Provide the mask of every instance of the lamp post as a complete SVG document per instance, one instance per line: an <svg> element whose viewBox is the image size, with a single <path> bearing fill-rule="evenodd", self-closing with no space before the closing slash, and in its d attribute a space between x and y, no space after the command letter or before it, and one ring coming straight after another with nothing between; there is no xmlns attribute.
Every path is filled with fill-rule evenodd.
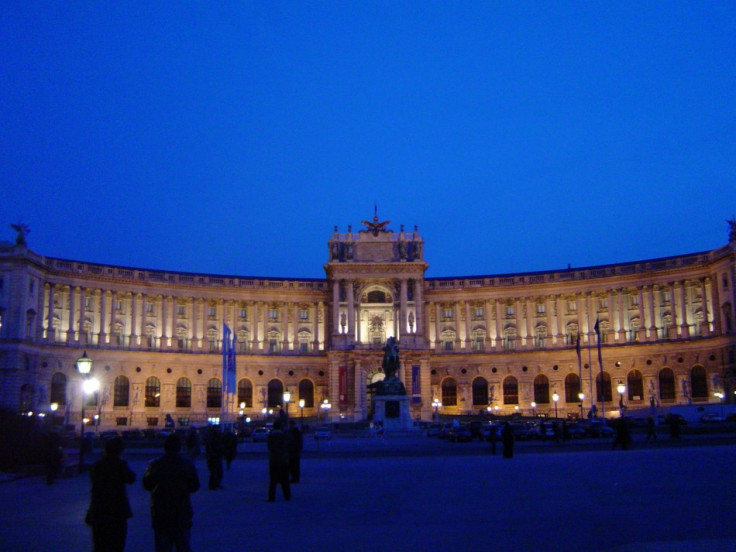
<svg viewBox="0 0 736 552"><path fill-rule="evenodd" d="M287 389L283 394L283 399L285 415L285 426L282 430L287 431L288 429L288 415L289 403L291 399L291 394Z"/></svg>
<svg viewBox="0 0 736 552"><path fill-rule="evenodd" d="M537 403L534 401L531 402L532 413L532 417L535 418L536 418L536 409Z"/></svg>
<svg viewBox="0 0 736 552"><path fill-rule="evenodd" d="M724 409L723 404L724 396L725 396L723 392L715 392L714 395L716 397L720 400L721 414L721 419L725 418L724 417Z"/></svg>
<svg viewBox="0 0 736 552"><path fill-rule="evenodd" d="M626 388L625 383L624 385L623 380L619 380L619 382L617 386L617 390L620 396L619 403L619 417L623 417L624 412L625 408L624 401L624 395Z"/></svg>
<svg viewBox="0 0 736 552"><path fill-rule="evenodd" d="M434 409L434 419L435 423L439 423L439 416L438 411L442 404L439 400L439 399L435 397L432 402L432 406Z"/></svg>
<svg viewBox="0 0 736 552"><path fill-rule="evenodd" d="M332 406L330 402L329 403L329 399L325 398L320 406L320 407L323 411L325 414L325 423L327 426L328 420L328 413Z"/></svg>
<svg viewBox="0 0 736 552"><path fill-rule="evenodd" d="M301 430L303 431L304 427L303 416L303 412L305 405L306 404L305 399L299 399L298 406L299 404L300 412L300 420Z"/></svg>
<svg viewBox="0 0 736 552"><path fill-rule="evenodd" d="M560 397L558 393L554 392L552 396L555 408L555 417L557 420L558 416L558 402Z"/></svg>
<svg viewBox="0 0 736 552"><path fill-rule="evenodd" d="M584 393L579 391L578 396L579 400L580 416L581 421L584 417L583 412L583 404L585 397Z"/></svg>
<svg viewBox="0 0 736 552"><path fill-rule="evenodd" d="M78 471L83 471L83 460L85 449L85 437L84 433L85 417L86 395L95 392L98 386L98 382L94 378L90 379L89 375L91 371L93 362L87 355L85 350L82 356L77 360L76 365L78 371L83 378L82 387L82 402L81 409L80 432L79 459L79 464Z"/></svg>

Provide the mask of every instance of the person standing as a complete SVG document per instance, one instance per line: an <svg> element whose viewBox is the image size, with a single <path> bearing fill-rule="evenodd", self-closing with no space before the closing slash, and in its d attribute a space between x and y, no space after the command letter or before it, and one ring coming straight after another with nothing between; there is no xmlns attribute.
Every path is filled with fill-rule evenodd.
<svg viewBox="0 0 736 552"><path fill-rule="evenodd" d="M285 500L290 500L291 494L289 479L289 447L287 434L282 430L282 422L280 419L275 421L271 432L269 433L267 443L269 454L269 480L268 501L271 502L275 501L276 486L280 483Z"/></svg>
<svg viewBox="0 0 736 552"><path fill-rule="evenodd" d="M656 431L656 427L654 417L650 415L647 419L647 430L646 441L649 441L651 437L654 440L659 440Z"/></svg>
<svg viewBox="0 0 736 552"><path fill-rule="evenodd" d="M132 484L135 480L135 475L126 462L119 458L124 446L122 439L118 437L106 441L104 445L104 453L102 458L92 465L90 472L91 488L91 498L85 521L92 528L93 548L94 552L120 552L124 551L127 535L127 519L133 516L127 494L126 485Z"/></svg>
<svg viewBox="0 0 736 552"><path fill-rule="evenodd" d="M223 443L222 436L217 426L210 426L205 437L205 449L208 469L209 471L209 490L223 489L221 483L224 475L223 468Z"/></svg>
<svg viewBox="0 0 736 552"><path fill-rule="evenodd" d="M503 447L503 458L513 458L514 436L513 429L508 421L504 423L504 426L501 433Z"/></svg>
<svg viewBox="0 0 736 552"><path fill-rule="evenodd" d="M303 440L301 432L295 421L291 419L290 423L289 440L288 438L289 458L290 483L298 483L300 479L300 459L303 446Z"/></svg>
<svg viewBox="0 0 736 552"><path fill-rule="evenodd" d="M223 447L223 453L226 466L229 471L232 461L234 460L237 454L237 438L235 434L231 431L227 431L222 435Z"/></svg>
<svg viewBox="0 0 736 552"><path fill-rule="evenodd" d="M43 446L43 452L46 482L49 485L53 484L60 472L64 455L61 437L58 432L51 430L44 435Z"/></svg>
<svg viewBox="0 0 736 552"><path fill-rule="evenodd" d="M171 434L164 442L164 455L148 464L142 480L143 488L151 493L151 516L156 552L190 552L190 538L193 516L193 509L190 495L199 489L200 484L196 469L192 461L180 455L181 444L176 434Z"/></svg>

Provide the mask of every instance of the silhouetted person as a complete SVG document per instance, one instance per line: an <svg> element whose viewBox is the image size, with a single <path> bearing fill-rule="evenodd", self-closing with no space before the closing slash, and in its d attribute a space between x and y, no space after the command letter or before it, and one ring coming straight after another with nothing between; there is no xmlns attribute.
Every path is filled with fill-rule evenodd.
<svg viewBox="0 0 736 552"><path fill-rule="evenodd" d="M227 469L229 470L232 462L235 458L237 454L237 437L232 431L228 431L223 434L222 438L223 448L223 454L225 461Z"/></svg>
<svg viewBox="0 0 736 552"><path fill-rule="evenodd" d="M191 460L195 460L199 454L200 450L200 441L198 433L195 428L189 428L186 439L186 451L187 455Z"/></svg>
<svg viewBox="0 0 736 552"><path fill-rule="evenodd" d="M658 440L658 437L656 431L655 421L653 416L649 416L647 419L647 430L646 441L649 441L651 437L654 440Z"/></svg>
<svg viewBox="0 0 736 552"><path fill-rule="evenodd" d="M615 438L613 442L612 448L614 449L620 444L622 450L627 450L630 442L631 442L631 438L627 421L623 418L618 418L615 422Z"/></svg>
<svg viewBox="0 0 736 552"><path fill-rule="evenodd" d="M90 472L91 488L91 498L85 521L92 528L93 546L94 552L120 552L124 551L127 534L127 519L133 516L125 487L135 481L135 475L124 460L119 458L123 448L123 442L121 438L114 438L105 442L103 457L92 465Z"/></svg>
<svg viewBox="0 0 736 552"><path fill-rule="evenodd" d="M513 458L514 439L514 435L513 430L509 422L505 422L501 434L503 446L503 458Z"/></svg>
<svg viewBox="0 0 736 552"><path fill-rule="evenodd" d="M495 425L491 425L488 437L488 441L490 442L491 446L491 452L494 456L496 453L497 445L497 428Z"/></svg>
<svg viewBox="0 0 736 552"><path fill-rule="evenodd" d="M210 425L205 436L205 447L208 470L209 470L209 490L223 489L221 484L223 476L223 445L222 436L218 428Z"/></svg>
<svg viewBox="0 0 736 552"><path fill-rule="evenodd" d="M64 454L61 436L55 431L49 431L44 435L43 446L43 454L46 480L46 484L51 485L55 481L58 476L61 469Z"/></svg>
<svg viewBox="0 0 736 552"><path fill-rule="evenodd" d="M679 439L680 435L680 425L679 420L674 416L668 413L666 420L670 428L670 437L673 439Z"/></svg>
<svg viewBox="0 0 736 552"><path fill-rule="evenodd" d="M269 454L269 482L268 501L272 503L275 499L276 488L279 483L282 489L283 495L286 500L290 500L291 494L289 479L289 450L287 434L282 429L282 421L279 419L274 422L273 428L268 437L267 443Z"/></svg>
<svg viewBox="0 0 736 552"><path fill-rule="evenodd" d="M292 420L290 423L288 444L289 454L290 483L298 483L300 479L300 459L303 446L303 440L301 432L295 421Z"/></svg>
<svg viewBox="0 0 736 552"><path fill-rule="evenodd" d="M165 455L148 464L142 480L143 488L151 492L151 515L155 541L155 552L190 552L190 537L193 515L193 510L190 495L199 489L200 484L194 464L188 459L183 457L179 453L181 446L178 436L171 434L164 442Z"/></svg>

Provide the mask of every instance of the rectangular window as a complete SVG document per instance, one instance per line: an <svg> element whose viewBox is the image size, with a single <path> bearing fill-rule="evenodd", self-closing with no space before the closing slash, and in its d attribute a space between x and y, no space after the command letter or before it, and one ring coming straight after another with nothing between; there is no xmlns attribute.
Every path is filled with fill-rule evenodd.
<svg viewBox="0 0 736 552"><path fill-rule="evenodd" d="M158 417L147 417L147 424L149 427L153 427L158 426Z"/></svg>
<svg viewBox="0 0 736 552"><path fill-rule="evenodd" d="M93 298L91 297L85 297L84 306L85 304L85 310L88 311L92 311L93 307Z"/></svg>
<svg viewBox="0 0 736 552"><path fill-rule="evenodd" d="M216 315L216 307L209 307L208 314L209 317L215 317Z"/></svg>
<svg viewBox="0 0 736 552"><path fill-rule="evenodd" d="M446 340L448 341L444 341L443 346L444 344L444 350L448 351L452 351L454 348L454 342L450 340Z"/></svg>
<svg viewBox="0 0 736 552"><path fill-rule="evenodd" d="M274 320L276 320L278 315L278 311L275 309L269 309L268 311L268 315L269 319Z"/></svg>
<svg viewBox="0 0 736 552"><path fill-rule="evenodd" d="M307 353L308 351L308 342L304 341L299 344L300 349L299 349L301 353Z"/></svg>
<svg viewBox="0 0 736 552"><path fill-rule="evenodd" d="M637 295L632 295L631 297L631 301L632 305L637 306L639 305L639 296Z"/></svg>
<svg viewBox="0 0 736 552"><path fill-rule="evenodd" d="M116 426L127 426L127 417L116 417Z"/></svg>
<svg viewBox="0 0 736 552"><path fill-rule="evenodd" d="M452 319L453 317L453 310L450 306L450 308L445 308L444 311L444 318L447 319Z"/></svg>
<svg viewBox="0 0 736 552"><path fill-rule="evenodd" d="M180 316L184 316L185 314L185 307L184 305L181 305L177 306L177 314Z"/></svg>
<svg viewBox="0 0 736 552"><path fill-rule="evenodd" d="M475 337L473 343L473 350L478 351L482 351L484 348L484 337Z"/></svg>
<svg viewBox="0 0 736 552"><path fill-rule="evenodd" d="M299 318L302 320L307 320L308 318L308 311L303 309L299 311Z"/></svg>
<svg viewBox="0 0 736 552"><path fill-rule="evenodd" d="M476 307L475 310L475 317L478 318L482 318L484 315L484 311L483 307Z"/></svg>
<svg viewBox="0 0 736 552"><path fill-rule="evenodd" d="M118 300L115 300L115 310L118 311L122 311L122 301Z"/></svg>
<svg viewBox="0 0 736 552"><path fill-rule="evenodd" d="M513 316L515 311L514 307L512 306L507 306L506 309L506 315L509 316Z"/></svg>
<svg viewBox="0 0 736 552"><path fill-rule="evenodd" d="M602 298L600 301L600 306L603 310L604 309L608 308L608 299L606 298Z"/></svg>
<svg viewBox="0 0 736 552"><path fill-rule="evenodd" d="M542 314L546 313L546 305L543 303L537 303L537 312L538 314Z"/></svg>
<svg viewBox="0 0 736 552"><path fill-rule="evenodd" d="M577 305L576 301L568 301L568 308L569 312L576 312L577 310Z"/></svg>
<svg viewBox="0 0 736 552"><path fill-rule="evenodd" d="M247 316L247 311L245 308L241 308L239 311L239 318L245 320Z"/></svg>
<svg viewBox="0 0 736 552"><path fill-rule="evenodd" d="M146 302L145 309L146 313L151 314L154 312L154 304L151 302Z"/></svg>

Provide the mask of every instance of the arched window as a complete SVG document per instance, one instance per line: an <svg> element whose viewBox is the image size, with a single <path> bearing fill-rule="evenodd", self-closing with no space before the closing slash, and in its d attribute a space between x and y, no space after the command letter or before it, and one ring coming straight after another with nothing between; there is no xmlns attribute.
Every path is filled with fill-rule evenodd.
<svg viewBox="0 0 736 552"><path fill-rule="evenodd" d="M252 382L247 379L242 379L238 382L237 389L237 397L238 406L245 402L245 408L253 408L253 389Z"/></svg>
<svg viewBox="0 0 736 552"><path fill-rule="evenodd" d="M213 378L208 381L207 388L207 408L222 408L222 381L216 378Z"/></svg>
<svg viewBox="0 0 736 552"><path fill-rule="evenodd" d="M473 406L481 406L486 407L489 403L489 388L487 380L482 377L476 377L472 383L472 396Z"/></svg>
<svg viewBox="0 0 736 552"><path fill-rule="evenodd" d="M534 382L534 401L539 404L549 404L549 380L545 375L541 374L535 377Z"/></svg>
<svg viewBox="0 0 736 552"><path fill-rule="evenodd" d="M177 379L176 390L176 408L191 408L191 383L189 379L184 377Z"/></svg>
<svg viewBox="0 0 736 552"><path fill-rule="evenodd" d="M659 373L659 380L660 400L665 401L673 401L675 398L675 383L674 374L672 370L668 368L663 368Z"/></svg>
<svg viewBox="0 0 736 552"><path fill-rule="evenodd" d="M564 384L565 384L565 403L579 403L580 401L579 395L581 391L581 383L578 374L571 373L566 376Z"/></svg>
<svg viewBox="0 0 736 552"><path fill-rule="evenodd" d="M129 407L129 379L123 375L115 377L113 389L113 407Z"/></svg>
<svg viewBox="0 0 736 552"><path fill-rule="evenodd" d="M145 407L160 407L160 381L158 378L151 376L146 380L145 389Z"/></svg>
<svg viewBox="0 0 736 552"><path fill-rule="evenodd" d="M457 385L454 379L450 377L442 381L441 387L442 399L441 399L443 406L457 406Z"/></svg>
<svg viewBox="0 0 736 552"><path fill-rule="evenodd" d="M304 400L304 407L309 408L314 408L314 387L313 382L307 379L304 379L299 382L298 391L298 400Z"/></svg>
<svg viewBox="0 0 736 552"><path fill-rule="evenodd" d="M701 366L695 366L691 371L691 394L693 399L708 399L708 388L705 368Z"/></svg>
<svg viewBox="0 0 736 552"><path fill-rule="evenodd" d="M283 400L283 386L282 381L275 379L269 381L268 385L268 389L267 406L270 408L274 408L281 407Z"/></svg>
<svg viewBox="0 0 736 552"><path fill-rule="evenodd" d="M67 379L65 375L59 372L57 372L52 376L51 381L50 396L49 403L55 403L60 406L66 406L66 393Z"/></svg>
<svg viewBox="0 0 736 552"><path fill-rule="evenodd" d="M610 374L605 372L599 373L596 377L596 393L597 401L612 402L612 391Z"/></svg>
<svg viewBox="0 0 736 552"><path fill-rule="evenodd" d="M637 370L632 370L627 376L628 401L636 401L643 400L643 380L641 372Z"/></svg>
<svg viewBox="0 0 736 552"><path fill-rule="evenodd" d="M504 404L511 405L518 405L518 381L514 376L509 376L503 380L503 390Z"/></svg>

